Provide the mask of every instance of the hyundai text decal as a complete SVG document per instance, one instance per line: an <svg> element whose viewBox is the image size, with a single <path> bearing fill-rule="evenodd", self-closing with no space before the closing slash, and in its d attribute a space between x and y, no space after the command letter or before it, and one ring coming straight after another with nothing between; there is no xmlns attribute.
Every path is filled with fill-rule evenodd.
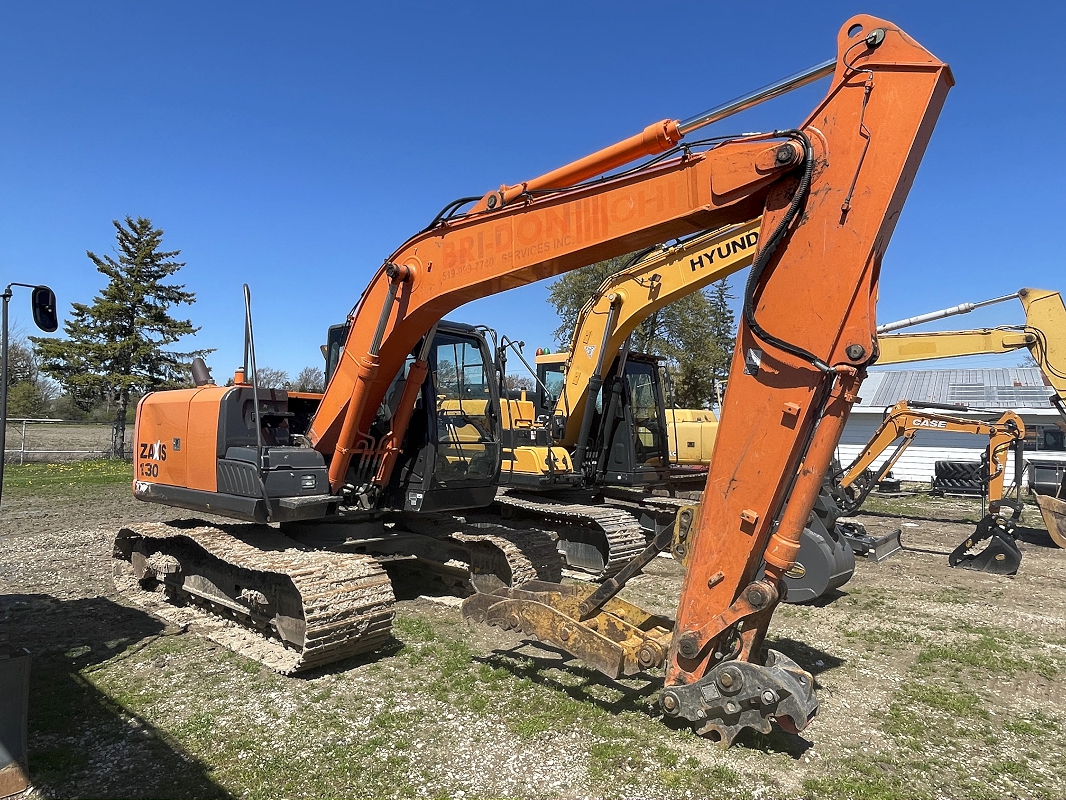
<svg viewBox="0 0 1066 800"><path fill-rule="evenodd" d="M690 258L689 264L692 272L714 264L716 256L720 261L728 258L732 255L753 247L757 244L759 235L757 230L705 250L697 256Z"/></svg>

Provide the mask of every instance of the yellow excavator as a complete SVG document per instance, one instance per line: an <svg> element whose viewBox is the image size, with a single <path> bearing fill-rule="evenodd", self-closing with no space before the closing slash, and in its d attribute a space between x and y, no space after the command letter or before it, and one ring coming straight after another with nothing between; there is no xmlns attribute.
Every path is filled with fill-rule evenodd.
<svg viewBox="0 0 1066 800"><path fill-rule="evenodd" d="M951 406L902 400L886 414L880 426L852 463L832 480L834 498L844 514L853 514L861 505L875 485L889 472L921 431L935 431L986 436L988 440L984 477L989 512L979 521L976 532L956 548L949 557L949 564L996 574L1014 575L1022 561L1013 533L1023 508L1020 499L1022 463L1020 448L1026 433L1022 419L1013 411L1005 412L993 422L939 413L938 409L960 412L968 410L965 406ZM1012 500L1005 497L1004 480L1007 469L1007 453L1015 448L1015 473L1014 487L1019 496ZM895 449L877 470L870 469L878 458L897 440ZM978 553L973 549L987 539L989 543Z"/></svg>
<svg viewBox="0 0 1066 800"><path fill-rule="evenodd" d="M1050 389L1050 400L1062 417L1059 427L1066 430L1066 307L1059 292L1024 287L1016 293L976 303L968 303L883 325L878 327L879 366L952 357L1006 353L1026 348L1041 371ZM890 333L897 330L956 315L968 313L977 308L1016 299L1021 302L1026 314L1025 325L1009 325L991 328L956 331L905 333ZM1037 494L1036 501L1049 534L1057 546L1066 548L1066 476L1055 495Z"/></svg>
<svg viewBox="0 0 1066 800"><path fill-rule="evenodd" d="M616 485L661 485L669 476L669 456L662 386L655 358L629 351L629 338L643 321L663 307L749 266L757 249L760 218L740 225L708 232L670 246L657 247L637 255L628 267L607 278L577 316L570 348L565 352L536 354L536 368L526 365L537 377L536 401L516 402L504 410L503 426L528 433L513 436L514 445L505 449L502 481L507 485L538 489L582 483L582 473L610 478ZM613 410L608 406L612 398L618 405Z"/></svg>
<svg viewBox="0 0 1066 800"><path fill-rule="evenodd" d="M504 447L497 506L511 524L538 525L548 521L559 537L558 546L568 565L604 579L612 575L646 546L649 537L672 525L682 501L652 495L651 490L676 485L666 440L667 421L659 358L630 351L631 335L645 318L664 306L750 265L757 250L761 217L744 223L699 234L669 246L657 246L635 255L629 266L605 280L577 317L571 348L566 353L538 354L535 367L526 361L517 345L503 338L498 353L499 373L506 374L509 348L538 380L534 399L500 400ZM693 471L693 488L702 489L707 471Z"/></svg>
<svg viewBox="0 0 1066 800"><path fill-rule="evenodd" d="M534 368L521 358L538 383L534 401L525 397L501 402L505 446L498 504L510 524L542 525L548 519L559 536L558 546L569 566L607 579L659 532L673 529L679 513L693 501L674 496L677 490L703 490L707 474L706 469L679 467L671 454L670 433L705 450L708 462L718 422L710 411L667 409L658 358L630 350L631 337L642 322L663 307L749 266L758 245L759 219L638 253L627 267L607 278L578 315L569 350L558 353L537 352ZM846 583L854 572L854 556L843 531L836 531L837 510L826 494L815 504L815 514L804 532L797 566L786 576L787 602L806 602ZM875 542L857 528L846 531L860 543L860 552L873 552ZM875 561L894 552L882 544Z"/></svg>

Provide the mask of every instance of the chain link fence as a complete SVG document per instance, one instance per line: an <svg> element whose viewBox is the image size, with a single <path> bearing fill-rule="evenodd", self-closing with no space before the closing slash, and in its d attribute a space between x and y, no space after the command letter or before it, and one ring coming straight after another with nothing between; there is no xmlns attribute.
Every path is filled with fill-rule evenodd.
<svg viewBox="0 0 1066 800"><path fill-rule="evenodd" d="M126 440L123 452L119 453L115 442L115 427L113 423L97 423L73 422L55 419L7 419L5 464L70 461L101 458L121 458L132 460L132 425L126 425Z"/></svg>

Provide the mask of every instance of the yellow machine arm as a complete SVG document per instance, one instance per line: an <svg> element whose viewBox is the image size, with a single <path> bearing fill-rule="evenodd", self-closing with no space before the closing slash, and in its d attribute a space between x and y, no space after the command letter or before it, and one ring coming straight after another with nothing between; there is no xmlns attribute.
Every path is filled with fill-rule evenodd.
<svg viewBox="0 0 1066 800"><path fill-rule="evenodd" d="M578 442L587 398L598 390L604 375L620 351L627 337L651 314L677 300L751 265L757 249L761 217L743 224L706 233L671 247L657 248L633 265L609 277L581 311L577 319L565 370L566 380L556 404L555 415L566 419L565 435L556 443L571 448Z"/></svg>
<svg viewBox="0 0 1066 800"><path fill-rule="evenodd" d="M903 400L894 406L861 452L840 477L839 484L844 496L840 499L844 513L852 513L857 509L875 483L890 471L920 431L940 431L987 436L989 473L988 496L990 510L995 514L1002 500L1007 454L1011 445L1024 439L1025 427L1021 418L1013 411L1007 411L994 422L956 417L934 412L921 405ZM860 480L864 473L889 446L898 440L900 444L871 480ZM861 488L856 492L847 491L861 483Z"/></svg>
<svg viewBox="0 0 1066 800"><path fill-rule="evenodd" d="M1027 348L1054 391L1052 400L1066 417L1066 307L1058 292L1023 287L1017 294L988 302L996 302L1016 297L1021 301L1026 313L1026 325L962 331L896 334L882 335L886 331L968 311L986 303L968 304L951 309L879 327L879 366L924 360L973 355L1004 353Z"/></svg>
<svg viewBox="0 0 1066 800"><path fill-rule="evenodd" d="M969 304L878 327L879 365L970 355L1004 353L1027 348L1053 391L1050 399L1063 417L1062 425L1066 425L1066 307L1058 292L1023 287L1017 294L977 304ZM1021 301L1026 313L1025 325L965 331L881 335L888 331L960 313L966 313L976 307L1016 297ZM1051 538L1059 547L1066 547L1066 479L1055 496L1037 495L1036 500Z"/></svg>

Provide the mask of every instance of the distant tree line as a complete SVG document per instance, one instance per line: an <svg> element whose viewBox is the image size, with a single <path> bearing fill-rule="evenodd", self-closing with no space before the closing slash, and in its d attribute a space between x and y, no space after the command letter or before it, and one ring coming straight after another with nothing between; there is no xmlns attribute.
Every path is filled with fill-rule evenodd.
<svg viewBox="0 0 1066 800"><path fill-rule="evenodd" d="M307 392L324 392L324 368L306 367L299 372L295 379L291 379L287 371L266 366L259 366L258 371L257 381L260 386L288 391ZM231 376L226 382L227 387L233 385L233 378Z"/></svg>

